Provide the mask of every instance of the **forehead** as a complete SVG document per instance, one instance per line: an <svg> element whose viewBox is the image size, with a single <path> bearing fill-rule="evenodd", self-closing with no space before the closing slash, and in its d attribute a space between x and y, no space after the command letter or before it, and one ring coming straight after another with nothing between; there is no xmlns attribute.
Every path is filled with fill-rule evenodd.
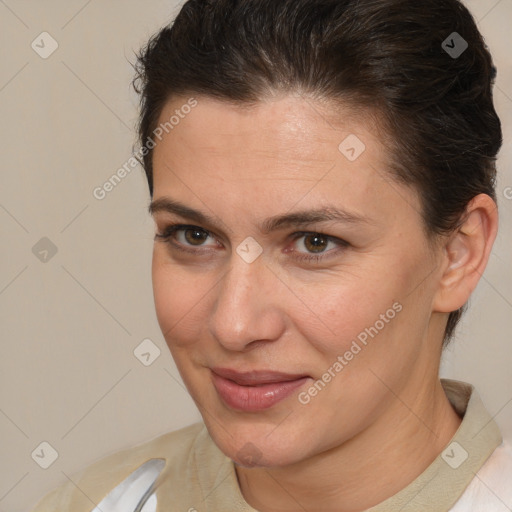
<svg viewBox="0 0 512 512"><path fill-rule="evenodd" d="M213 190L220 193L223 204L233 202L243 209L249 204L254 208L256 203L266 210L274 204L286 208L300 202L303 207L334 200L356 212L364 210L379 217L392 205L396 215L403 209L418 209L417 199L412 190L391 182L388 170L389 155L378 128L371 116L347 107L323 104L303 97L287 96L262 102L250 107L242 107L209 98L196 97L197 105L192 109L181 110L189 98L185 97L175 98L164 106L158 122L161 127L174 116L173 128L164 131L154 150L153 163L155 197L166 195L186 197L198 206L197 197L211 197Z"/></svg>
<svg viewBox="0 0 512 512"><path fill-rule="evenodd" d="M290 95L266 100L253 105L236 105L206 97L200 97L195 100L198 104L192 109L184 109L188 100L184 97L175 98L167 103L162 110L158 122L159 126L165 127L166 122L174 118L174 125L171 130L164 130L163 137L171 134L178 138L182 137L207 152L232 158L254 154L262 156L289 158L298 157L301 162L309 157L312 161L337 159L339 155L338 145L349 135L358 133L361 139L365 139L375 150L379 144L375 126L369 126L370 116L364 116L362 111L356 112L355 108L336 106L336 112L333 116L334 103L327 105L299 96Z"/></svg>

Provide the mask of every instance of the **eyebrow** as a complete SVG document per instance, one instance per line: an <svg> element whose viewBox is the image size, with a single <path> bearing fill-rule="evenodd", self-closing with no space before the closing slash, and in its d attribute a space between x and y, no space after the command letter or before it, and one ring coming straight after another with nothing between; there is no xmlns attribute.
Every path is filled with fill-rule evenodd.
<svg viewBox="0 0 512 512"><path fill-rule="evenodd" d="M330 206L326 206L316 209L298 211L275 216L267 219L262 223L261 230L264 234L291 226L299 226L328 221L335 221L347 224L376 224L365 216ZM153 215L158 212L165 212L177 215L186 219L205 225L215 226L216 222L214 217L197 210L191 208L179 202L166 197L162 197L151 202L148 208L149 213Z"/></svg>

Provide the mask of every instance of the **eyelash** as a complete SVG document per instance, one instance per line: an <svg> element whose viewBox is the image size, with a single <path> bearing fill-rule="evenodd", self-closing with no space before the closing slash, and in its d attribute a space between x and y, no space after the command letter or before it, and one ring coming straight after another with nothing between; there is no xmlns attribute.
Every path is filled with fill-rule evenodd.
<svg viewBox="0 0 512 512"><path fill-rule="evenodd" d="M293 243L302 237L314 235L319 235L328 241L336 243L339 247L339 249L327 251L323 253L313 254L298 253L294 258L300 261L314 262L318 262L328 257L332 256L333 252L338 253L340 249L343 249L349 246L349 243L341 239L318 232L310 231L305 231L301 232L297 232L293 234ZM182 252L197 255L199 251L195 249L191 249L174 240L174 236L178 231L195 230L199 231L209 236L213 236L211 232L198 226L178 224L173 224L166 227L162 233L156 233L155 238L171 245ZM294 251L295 255L298 252Z"/></svg>

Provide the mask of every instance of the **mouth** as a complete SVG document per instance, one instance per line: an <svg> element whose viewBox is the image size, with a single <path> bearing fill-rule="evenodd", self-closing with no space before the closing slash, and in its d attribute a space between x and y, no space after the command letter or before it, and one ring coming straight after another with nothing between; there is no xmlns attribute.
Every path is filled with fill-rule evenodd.
<svg viewBox="0 0 512 512"><path fill-rule="evenodd" d="M239 372L231 369L223 368L212 368L211 375L213 384L221 400L229 407L237 411L254 412L268 409L285 399L311 379L310 375L298 374L291 374L264 370L260 371Z"/></svg>

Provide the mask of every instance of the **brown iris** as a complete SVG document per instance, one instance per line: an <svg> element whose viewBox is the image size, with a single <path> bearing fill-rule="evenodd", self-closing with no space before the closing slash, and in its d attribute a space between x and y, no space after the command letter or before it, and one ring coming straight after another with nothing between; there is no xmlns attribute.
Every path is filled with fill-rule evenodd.
<svg viewBox="0 0 512 512"><path fill-rule="evenodd" d="M328 243L328 238L322 235L318 234L311 234L305 236L304 240L304 244L308 251L313 252L317 252L315 253L321 252L325 249Z"/></svg>
<svg viewBox="0 0 512 512"><path fill-rule="evenodd" d="M207 239L209 235L208 233L202 230L196 229L186 229L184 233L186 241L192 245L202 245Z"/></svg>

